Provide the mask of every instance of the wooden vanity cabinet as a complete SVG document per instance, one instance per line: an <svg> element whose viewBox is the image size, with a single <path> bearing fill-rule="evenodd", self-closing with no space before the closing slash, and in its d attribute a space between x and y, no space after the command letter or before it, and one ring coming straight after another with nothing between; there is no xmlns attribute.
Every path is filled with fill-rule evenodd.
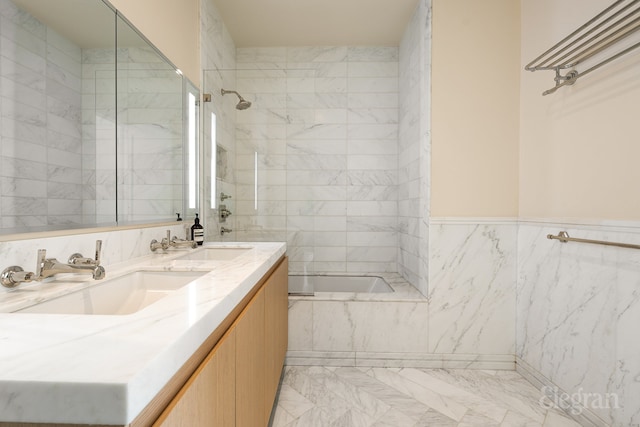
<svg viewBox="0 0 640 427"><path fill-rule="evenodd" d="M238 338L236 352L236 387L235 391L236 401L236 426L266 426L265 420L265 381L266 377L265 366L265 292L263 287L256 295L237 321L235 327Z"/></svg>
<svg viewBox="0 0 640 427"><path fill-rule="evenodd" d="M235 372L236 338L235 330L231 330L223 337L190 378L163 413L154 426L172 427L196 427L229 426L235 425Z"/></svg>
<svg viewBox="0 0 640 427"><path fill-rule="evenodd" d="M288 337L288 271L287 258L284 259L253 296L240 314L153 425L155 427L262 427L267 426L275 399L286 353Z"/></svg>

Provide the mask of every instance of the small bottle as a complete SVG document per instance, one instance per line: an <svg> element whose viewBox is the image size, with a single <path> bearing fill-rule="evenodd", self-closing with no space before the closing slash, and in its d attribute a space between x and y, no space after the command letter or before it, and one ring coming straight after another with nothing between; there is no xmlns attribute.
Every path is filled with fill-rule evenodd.
<svg viewBox="0 0 640 427"><path fill-rule="evenodd" d="M198 245L203 245L204 239L204 229L200 222L198 215L198 213L196 213L194 223L191 227L191 240L195 241Z"/></svg>

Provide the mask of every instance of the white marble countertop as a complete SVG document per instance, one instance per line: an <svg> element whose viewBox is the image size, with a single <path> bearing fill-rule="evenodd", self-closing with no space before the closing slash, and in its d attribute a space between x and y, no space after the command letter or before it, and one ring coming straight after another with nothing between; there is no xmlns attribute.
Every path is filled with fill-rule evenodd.
<svg viewBox="0 0 640 427"><path fill-rule="evenodd" d="M10 313L16 310L99 282L83 276L73 276L74 282L63 280L22 284L13 291L0 294L0 421L99 424L127 424L133 420L243 298L286 251L285 243L243 243L205 244L220 247L252 247L252 249L229 261L183 261L174 259L185 254L185 250L170 250L165 254L153 254L117 265L105 266L108 279L137 270L202 271L206 274L142 310L128 315L77 315Z"/></svg>

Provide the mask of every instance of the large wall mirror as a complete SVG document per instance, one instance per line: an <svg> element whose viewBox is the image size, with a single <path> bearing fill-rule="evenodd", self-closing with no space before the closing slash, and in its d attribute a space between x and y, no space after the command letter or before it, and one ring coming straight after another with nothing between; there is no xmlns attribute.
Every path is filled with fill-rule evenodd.
<svg viewBox="0 0 640 427"><path fill-rule="evenodd" d="M190 165L197 166L197 122L199 92L170 62L107 3L99 0L0 0L0 23L2 38L0 42L0 93L2 97L1 161L0 234L121 224L175 220L178 212L184 217L197 210L197 198L189 199L190 194L197 194L197 170L189 171Z"/></svg>

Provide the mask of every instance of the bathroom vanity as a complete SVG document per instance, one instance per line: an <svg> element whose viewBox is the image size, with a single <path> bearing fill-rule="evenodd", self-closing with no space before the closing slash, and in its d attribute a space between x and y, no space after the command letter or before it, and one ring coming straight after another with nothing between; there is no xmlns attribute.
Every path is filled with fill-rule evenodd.
<svg viewBox="0 0 640 427"><path fill-rule="evenodd" d="M40 283L22 285L13 291L0 294L0 426L69 426L73 425L114 426L266 426L274 403L287 346L287 262L284 243L244 243L240 244L208 244L199 249L177 249L106 267L107 277L102 284L87 277L62 277ZM116 312L124 307L122 301L99 314L80 313L70 310L72 295L85 295L84 301L111 298L95 294L96 289L136 282L138 289L130 292L126 314ZM131 305L131 298L136 295L138 305ZM180 284L171 288L171 277ZM53 306L55 299L63 302Z"/></svg>

